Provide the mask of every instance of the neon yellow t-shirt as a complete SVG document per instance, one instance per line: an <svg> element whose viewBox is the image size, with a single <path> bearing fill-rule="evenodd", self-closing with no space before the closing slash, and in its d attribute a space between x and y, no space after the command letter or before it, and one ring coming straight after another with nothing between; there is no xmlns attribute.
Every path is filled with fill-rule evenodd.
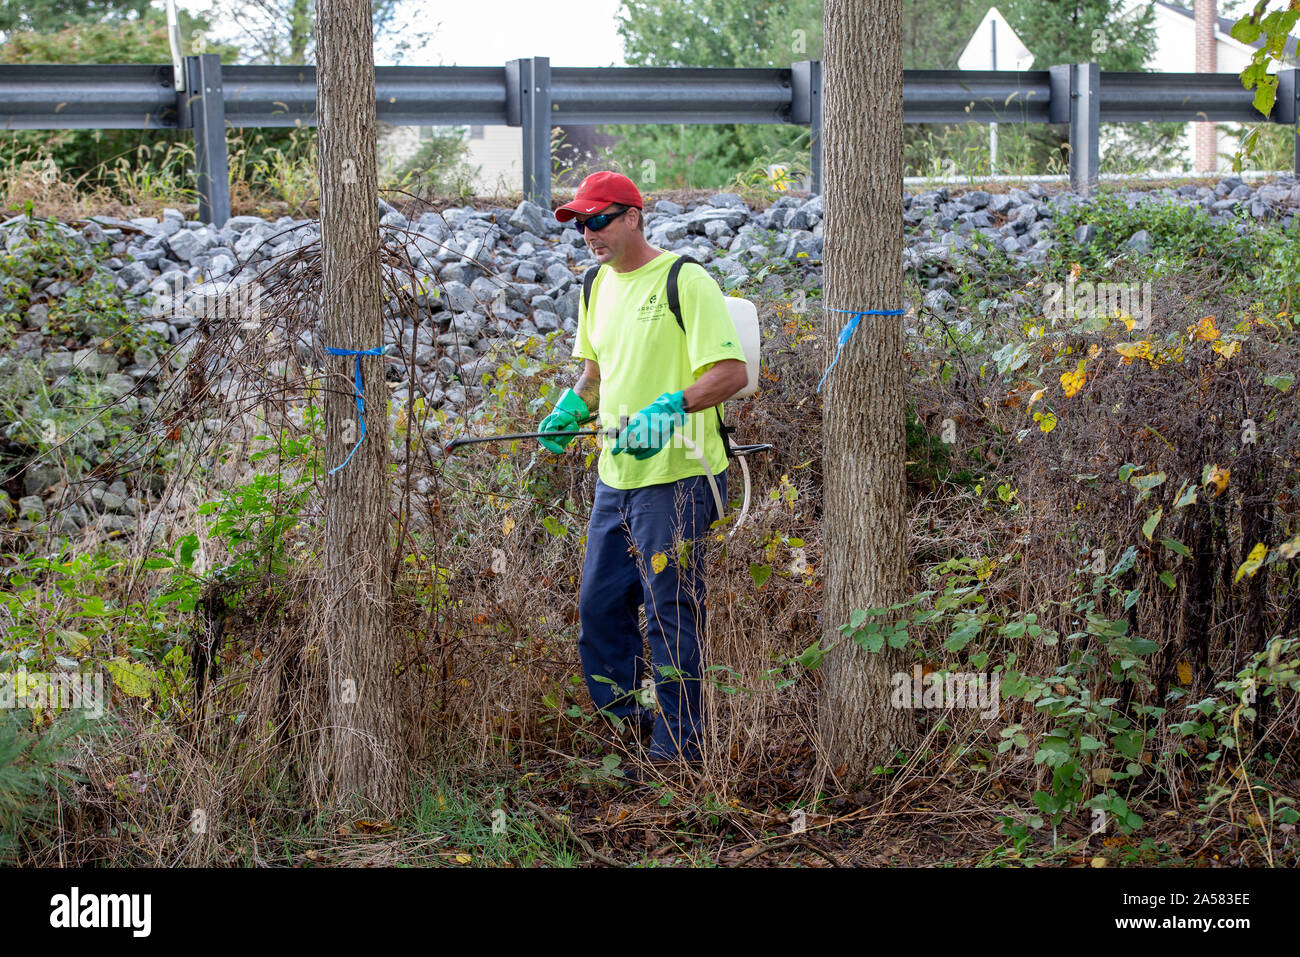
<svg viewBox="0 0 1300 957"><path fill-rule="evenodd" d="M663 394L686 389L719 360L746 359L720 287L699 264L684 264L678 275L678 290L685 335L667 305L667 272L678 255L659 250L660 254L640 268L624 274L602 267L591 288L590 315L580 299L580 313L573 357L594 360L600 368L599 419L601 430L618 426L620 416L633 416ZM662 451L640 462L630 454L613 455L604 439L597 472L604 483L618 489L638 488L705 474L701 462L681 443L674 437ZM718 427L718 412L710 408L686 415L685 436L701 448L714 474L722 474L728 463Z"/></svg>

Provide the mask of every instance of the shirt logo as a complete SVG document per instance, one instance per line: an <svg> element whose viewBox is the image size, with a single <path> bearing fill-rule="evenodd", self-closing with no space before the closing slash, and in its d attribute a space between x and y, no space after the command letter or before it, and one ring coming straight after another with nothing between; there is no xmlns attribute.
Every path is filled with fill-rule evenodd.
<svg viewBox="0 0 1300 957"><path fill-rule="evenodd" d="M638 321L651 321L661 319L664 310L663 304L660 300L659 293L654 293L638 308L636 316Z"/></svg>
<svg viewBox="0 0 1300 957"><path fill-rule="evenodd" d="M722 343L723 348L724 347L733 347L734 343L730 341L726 341Z"/></svg>

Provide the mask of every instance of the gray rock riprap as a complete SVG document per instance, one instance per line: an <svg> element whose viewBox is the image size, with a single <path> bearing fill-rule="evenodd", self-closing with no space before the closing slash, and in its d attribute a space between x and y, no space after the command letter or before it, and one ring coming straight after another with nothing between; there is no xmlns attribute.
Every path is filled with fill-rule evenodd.
<svg viewBox="0 0 1300 957"><path fill-rule="evenodd" d="M411 356L428 403L464 415L487 396L482 376L495 372L494 346L514 338L558 336L570 348L576 330L583 272L594 263L580 232L556 221L550 210L526 201L511 209L461 207L411 218L380 201L381 233L409 256L410 268L388 269L386 288L406 287L422 321L417 330L394 296L386 304L386 341ZM295 253L319 243L319 222L285 216L274 221L237 215L221 226L185 220L177 210L166 209L161 219L96 216L79 229L60 223L58 229L82 246L107 244L109 255L95 267L136 302L142 324L181 348L172 366L182 364L207 322L218 321L241 303L241 288L293 274ZM960 277L984 271L983 260L1001 250L1025 270L1041 269L1053 244L1049 237L1053 219L1086 200L1066 191L1050 195L1039 184L998 192L941 188L905 195L900 208L907 230L903 266L921 282L925 307L942 316L954 313ZM720 280L744 280L766 264L788 260L794 274L768 274L760 289L778 295L805 280L820 285L824 207L821 196L784 195L765 209L750 209L740 195L723 192L685 205L661 198L646 210L646 235L654 246L697 258ZM156 403L157 352L139 349L128 366L90 342L48 341L49 305L72 287L70 281L44 281L38 300L28 307L10 361L43 359L47 376L97 374L109 398L147 413ZM1203 208L1214 219L1239 216L1291 225L1300 206L1300 187L1291 176L1256 185L1228 176L1213 186L1191 184L1118 194L1126 204L1171 203ZM58 519L64 532L96 523L133 528L135 511L150 508L121 487L95 486ZM38 466L28 471L21 500L4 502L21 522L44 517L43 495L60 477ZM0 246L14 254L27 244L19 216L0 224ZM293 344L300 359L319 354L324 339L319 323ZM1152 238L1143 229L1120 239L1129 253L1149 254ZM408 375L403 368L392 393L395 407L407 401ZM1074 241L1087 245L1101 238L1096 226L1077 227ZM1015 308L1014 295L980 304L981 311ZM389 363L399 367L405 360L393 354Z"/></svg>

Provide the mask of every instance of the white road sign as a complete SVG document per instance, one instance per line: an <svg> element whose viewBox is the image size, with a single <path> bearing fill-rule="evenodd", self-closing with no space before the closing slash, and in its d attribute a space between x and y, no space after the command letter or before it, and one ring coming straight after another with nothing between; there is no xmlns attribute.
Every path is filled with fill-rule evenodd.
<svg viewBox="0 0 1300 957"><path fill-rule="evenodd" d="M959 68L965 70L1027 70L1033 65L1033 56L996 7L991 7L981 22L958 60Z"/></svg>

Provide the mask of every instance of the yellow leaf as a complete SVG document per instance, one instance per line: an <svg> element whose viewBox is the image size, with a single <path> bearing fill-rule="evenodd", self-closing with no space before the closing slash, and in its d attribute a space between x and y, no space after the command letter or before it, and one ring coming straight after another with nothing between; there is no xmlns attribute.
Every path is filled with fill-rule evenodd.
<svg viewBox="0 0 1300 957"><path fill-rule="evenodd" d="M1066 397L1073 397L1082 387L1087 379L1085 370L1086 360L1080 360L1074 372L1063 373L1060 378Z"/></svg>
<svg viewBox="0 0 1300 957"><path fill-rule="evenodd" d="M1212 350L1226 359L1231 359L1240 349L1241 345L1240 341L1226 341L1220 340L1212 343Z"/></svg>
<svg viewBox="0 0 1300 957"><path fill-rule="evenodd" d="M147 665L118 656L108 662L106 666L113 680L115 687L127 696L137 698L148 698L152 693L153 675Z"/></svg>
<svg viewBox="0 0 1300 957"><path fill-rule="evenodd" d="M1039 422L1039 426L1042 432L1049 433L1056 427L1057 422L1057 418L1055 414L1050 412L1046 413L1039 412L1035 412L1033 416L1034 421Z"/></svg>
<svg viewBox="0 0 1300 957"><path fill-rule="evenodd" d="M1186 661L1179 661L1176 668L1177 679L1180 684L1187 685L1191 683L1193 676L1193 672L1191 667Z"/></svg>
<svg viewBox="0 0 1300 957"><path fill-rule="evenodd" d="M1230 475L1230 469L1223 469L1216 465L1209 466L1207 478L1205 478L1204 485L1208 486L1213 485L1216 490L1213 497L1217 498L1225 490L1229 483Z"/></svg>
<svg viewBox="0 0 1300 957"><path fill-rule="evenodd" d="M1117 313L1116 318L1123 322L1127 331L1131 332L1135 326L1136 323L1134 318L1126 311L1122 310L1116 310Z"/></svg>
<svg viewBox="0 0 1300 957"><path fill-rule="evenodd" d="M1096 868L1102 868L1106 867L1108 862L1106 857L1096 856L1091 859L1091 867Z"/></svg>
<svg viewBox="0 0 1300 957"><path fill-rule="evenodd" d="M462 853L456 855L455 858L456 863L464 865L472 862L472 855Z"/></svg>
<svg viewBox="0 0 1300 957"><path fill-rule="evenodd" d="M666 568L667 562L666 553L660 552L653 555L651 563L653 571L657 574L661 573Z"/></svg>
<svg viewBox="0 0 1300 957"><path fill-rule="evenodd" d="M1188 335L1190 339L1205 341L1213 341L1219 338L1219 332L1215 325L1214 316L1206 316L1194 324L1188 327Z"/></svg>
<svg viewBox="0 0 1300 957"><path fill-rule="evenodd" d="M72 630L64 630L60 632L60 636L69 652L72 654L79 654L89 649L90 645L89 639L82 633Z"/></svg>
<svg viewBox="0 0 1300 957"><path fill-rule="evenodd" d="M1268 551L1267 545L1263 543L1258 543L1252 549L1246 560L1238 569L1234 578L1234 583L1239 582L1244 575L1252 577L1262 565Z"/></svg>
<svg viewBox="0 0 1300 957"><path fill-rule="evenodd" d="M1134 359L1145 359L1154 366L1157 364L1150 342L1146 339L1135 342L1117 344L1115 348L1124 358L1124 364L1131 364Z"/></svg>
<svg viewBox="0 0 1300 957"><path fill-rule="evenodd" d="M1281 559L1288 560L1295 557L1300 554L1300 535L1297 535L1294 539L1279 546L1278 552Z"/></svg>
<svg viewBox="0 0 1300 957"><path fill-rule="evenodd" d="M510 533L515 525L514 517L508 516L504 520L502 526L504 536L509 536Z"/></svg>
<svg viewBox="0 0 1300 957"><path fill-rule="evenodd" d="M1094 344L1089 347L1087 354L1087 358L1094 358L1103 352L1101 345Z"/></svg>
<svg viewBox="0 0 1300 957"><path fill-rule="evenodd" d="M1028 403L1027 408L1031 408L1033 404L1041 398L1045 393L1047 389L1039 389L1032 393Z"/></svg>

